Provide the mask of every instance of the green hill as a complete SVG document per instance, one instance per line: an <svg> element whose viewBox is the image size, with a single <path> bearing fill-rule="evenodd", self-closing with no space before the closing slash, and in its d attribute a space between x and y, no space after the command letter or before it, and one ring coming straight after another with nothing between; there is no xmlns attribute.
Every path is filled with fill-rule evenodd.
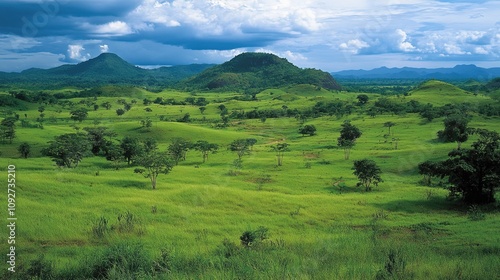
<svg viewBox="0 0 500 280"><path fill-rule="evenodd" d="M243 53L229 61L220 65L212 67L193 77L180 83L178 87L190 90L206 90L229 91L257 91L268 88L277 88L285 86L300 84L310 84L332 90L340 90L340 86L329 73L314 69L302 69L296 66L284 59L272 54L262 53Z"/></svg>
<svg viewBox="0 0 500 280"><path fill-rule="evenodd" d="M420 85L414 90L410 91L408 99L418 101L424 103L430 103L436 105L443 105L451 103L455 103L474 102L483 101L488 98L482 95L476 95L472 93L459 88L456 86L442 81L436 80L430 80L425 82Z"/></svg>

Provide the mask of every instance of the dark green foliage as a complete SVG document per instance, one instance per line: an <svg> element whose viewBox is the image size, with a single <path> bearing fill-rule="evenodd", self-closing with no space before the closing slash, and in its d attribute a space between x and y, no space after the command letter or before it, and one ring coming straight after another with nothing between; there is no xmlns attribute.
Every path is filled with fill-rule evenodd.
<svg viewBox="0 0 500 280"><path fill-rule="evenodd" d="M133 172L142 174L145 178L149 178L151 182L153 190L156 189L157 181L157 177L161 174L167 174L171 171L174 166L174 161L169 154L157 151L153 151L149 153L144 153L138 156L134 161L134 162L143 168L136 168Z"/></svg>
<svg viewBox="0 0 500 280"><path fill-rule="evenodd" d="M88 110L84 108L77 108L79 109L72 110L70 113L70 118L75 121L81 122L87 118L88 114Z"/></svg>
<svg viewBox="0 0 500 280"><path fill-rule="evenodd" d="M29 143L25 142L18 147L18 151L23 158L28 158L30 155L31 151L31 147Z"/></svg>
<svg viewBox="0 0 500 280"><path fill-rule="evenodd" d="M193 144L189 141L185 139L181 138L175 138L169 146L168 149L168 154L171 156L177 166L179 162L182 161L186 160L186 156L189 149L193 148Z"/></svg>
<svg viewBox="0 0 500 280"><path fill-rule="evenodd" d="M58 136L52 141L49 142L49 147L42 150L42 154L46 156L52 157L54 162L59 166L63 167L72 168L77 167L81 160L91 152L92 145L88 139L87 135L80 133L71 133L69 134L65 134Z"/></svg>
<svg viewBox="0 0 500 280"><path fill-rule="evenodd" d="M442 171L442 166L440 162L436 162L426 161L419 164L418 163L418 168L419 174L423 175L423 182L427 185L431 185L432 183L432 177L436 177L440 175Z"/></svg>
<svg viewBox="0 0 500 280"><path fill-rule="evenodd" d="M449 159L445 161L441 162L442 167L439 172L441 177L447 177L450 184L450 191L452 195L459 195L467 204L487 204L495 201L495 190L500 186L500 137L497 132L478 129L474 132L479 134L480 138L472 144L472 149L466 149L454 150L449 153Z"/></svg>
<svg viewBox="0 0 500 280"><path fill-rule="evenodd" d="M87 127L83 128L87 133L88 138L89 140L92 144L92 148L91 150L94 155L98 155L101 151L103 151L110 141L112 137L116 136L116 133L110 131L109 132L107 127L101 127Z"/></svg>
<svg viewBox="0 0 500 280"><path fill-rule="evenodd" d="M15 117L7 117L0 122L0 136L2 140L2 142L11 144L13 140L16 136L16 132L15 130L16 124L15 124L17 120Z"/></svg>
<svg viewBox="0 0 500 280"><path fill-rule="evenodd" d="M140 141L136 138L125 136L122 140L120 144L120 146L122 150L123 155L127 161L128 164L131 165L130 164L134 158L142 153L142 148L140 144Z"/></svg>
<svg viewBox="0 0 500 280"><path fill-rule="evenodd" d="M349 159L350 153L350 151L355 145L356 140L360 137L361 137L362 133L358 128L350 123L351 122L347 120L340 126L342 127L340 137L336 140L338 140L338 146L344 149L344 157L346 160Z"/></svg>
<svg viewBox="0 0 500 280"><path fill-rule="evenodd" d="M237 139L232 142L231 142L229 146L229 150L230 150L237 153L238 157L238 161L241 162L243 155L251 153L250 152L250 144L248 140L246 139Z"/></svg>
<svg viewBox="0 0 500 280"><path fill-rule="evenodd" d="M188 113L187 113L181 118L177 119L178 122L188 123L191 122L190 114Z"/></svg>
<svg viewBox="0 0 500 280"><path fill-rule="evenodd" d="M124 113L125 115L125 110L121 108L120 108L116 110L116 114L119 116L123 115Z"/></svg>
<svg viewBox="0 0 500 280"><path fill-rule="evenodd" d="M156 139L152 138L148 138L142 141L145 153L150 153L156 150L157 150L158 146Z"/></svg>
<svg viewBox="0 0 500 280"><path fill-rule="evenodd" d="M105 102L100 105L105 108L107 110L111 109L112 106L110 102Z"/></svg>
<svg viewBox="0 0 500 280"><path fill-rule="evenodd" d="M264 227L260 227L256 230L251 232L251 230L243 232L240 238L241 243L244 247L249 248L263 241L268 238L268 229Z"/></svg>
<svg viewBox="0 0 500 280"><path fill-rule="evenodd" d="M364 186L366 191L371 191L373 185L378 187L378 183L383 182L382 178L380 176L381 170L376 164L373 160L365 159L359 160L354 161L354 165L352 169L354 170L353 174L357 176L359 180L358 186Z"/></svg>
<svg viewBox="0 0 500 280"><path fill-rule="evenodd" d="M358 101L358 105L363 106L361 105L365 105L369 100L369 97L365 94L361 94L357 96Z"/></svg>
<svg viewBox="0 0 500 280"><path fill-rule="evenodd" d="M312 136L316 134L316 127L313 125L306 125L299 129L299 133L303 135L301 136L307 135Z"/></svg>
<svg viewBox="0 0 500 280"><path fill-rule="evenodd" d="M266 88L280 87L297 84L311 84L328 89L339 90L340 87L330 74L316 69L301 69L288 62L286 59L278 57L274 55L265 53L244 53L223 64L208 69L198 75L179 84L179 87L195 90L241 91L255 99L255 94Z"/></svg>
<svg viewBox="0 0 500 280"><path fill-rule="evenodd" d="M201 152L202 154L203 159L203 163L205 163L208 158L209 154L212 153L212 154L217 152L218 148L219 148L217 144L211 143L207 142L209 141L202 140L198 140L193 146L194 149Z"/></svg>
<svg viewBox="0 0 500 280"><path fill-rule="evenodd" d="M438 131L437 135L439 140L445 142L458 142L458 149L460 149L461 143L467 141L468 137L468 122L469 122L468 118L461 115L454 114L447 117L444 121L445 130Z"/></svg>

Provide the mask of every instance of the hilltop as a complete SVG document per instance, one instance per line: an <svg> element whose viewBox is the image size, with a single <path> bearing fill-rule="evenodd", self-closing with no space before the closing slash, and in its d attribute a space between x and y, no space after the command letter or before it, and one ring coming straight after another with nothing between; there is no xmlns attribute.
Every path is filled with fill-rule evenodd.
<svg viewBox="0 0 500 280"><path fill-rule="evenodd" d="M17 73L0 73L0 80L5 84L15 84L25 86L35 87L39 86L54 88L65 86L90 87L112 84L141 86L152 87L164 87L172 85L181 80L196 74L212 66L211 64L200 64L180 66L164 67L149 70L134 66L117 55L112 53L103 53L97 57L75 65L68 64L49 69L43 69L33 68Z"/></svg>
<svg viewBox="0 0 500 280"><path fill-rule="evenodd" d="M340 86L330 74L317 69L302 69L289 62L285 59L272 54L264 53L243 53L224 63L208 69L199 74L180 83L179 87L190 90L247 91L251 90L256 91L268 88L274 88L292 85L303 84L310 84L330 90L341 90Z"/></svg>

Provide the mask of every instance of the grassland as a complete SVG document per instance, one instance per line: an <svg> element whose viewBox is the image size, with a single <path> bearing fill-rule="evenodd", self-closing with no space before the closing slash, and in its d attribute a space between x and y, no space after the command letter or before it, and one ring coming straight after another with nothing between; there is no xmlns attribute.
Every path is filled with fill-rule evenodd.
<svg viewBox="0 0 500 280"><path fill-rule="evenodd" d="M55 105L46 107L44 129L18 127L14 143L0 145L0 166L15 165L17 178L17 258L20 271L28 269L34 260L43 254L45 262L54 264L54 275L63 278L77 278L88 274L99 260L114 250L123 256L134 255L138 268L151 267L152 260L164 260L163 270L133 269L122 263L109 270L107 277L114 279L232 279L373 279L388 269L389 256L395 256L395 279L498 279L500 245L498 204L480 209L485 219L472 220L470 209L446 198L447 190L422 185L416 167L422 161L443 159L457 144L436 142L436 132L442 129L442 118L425 123L417 114L369 116L359 113L340 118L327 116L305 121L319 129L316 136L301 136L297 131L302 124L293 118L258 120L232 120L229 127L217 130L213 123L220 119L218 105L223 103L230 111L288 107L307 108L319 101L338 100L356 101L356 93L335 93L306 86L267 90L257 95L257 101L230 100L235 94L198 93L196 97L205 97L210 103L203 115L197 106L142 105L142 98L154 99L158 96L182 100L194 94L169 91L154 93L144 91L133 97L122 97L128 101L139 100L124 116L116 116L117 98L98 97L97 104L108 101L113 104L113 109L92 111L82 124L69 120L68 109ZM148 180L133 172L134 167L121 163L119 169L101 157L86 157L76 169L58 168L49 158L41 156L40 151L54 136L75 131L75 127L94 126L96 121L117 133L117 140L127 136L155 138L163 151L176 136L194 141L203 140L219 144L222 148L204 164L199 152L193 151L169 175L160 175L157 190L152 191ZM451 102L484 102L488 97L471 95L443 85L440 90L423 89L405 98L441 105ZM382 168L384 181L370 193L358 187L352 169L353 160L372 158ZM343 151L335 146L341 123L348 119L364 133L352 151L350 160L344 160ZM91 232L100 218L104 217L113 225L119 225L118 216L129 212L134 216L133 231L110 230L103 238L96 238ZM251 153L243 157L243 167L239 170L232 165L237 156L225 148L231 141L240 138L254 138L258 140ZM244 231L260 228L267 227L270 238L250 248L242 248L239 238ZM499 131L500 119L474 116L469 126ZM279 141L286 141L290 146L282 167L277 167L275 155L269 146ZM27 159L20 159L16 148L23 142L31 143L34 155ZM17 112L24 118L35 122L38 104L27 104L28 110ZM181 117L187 112L195 122L185 123L158 120L161 116L170 121ZM150 129L141 128L140 120L147 117L154 121ZM389 121L396 123L389 137L383 124ZM8 242L1 242L0 252L8 252ZM468 146L475 140L472 136L463 146ZM372 103L379 96L369 94ZM4 226L0 234L8 236ZM153 112L144 112L148 106Z"/></svg>

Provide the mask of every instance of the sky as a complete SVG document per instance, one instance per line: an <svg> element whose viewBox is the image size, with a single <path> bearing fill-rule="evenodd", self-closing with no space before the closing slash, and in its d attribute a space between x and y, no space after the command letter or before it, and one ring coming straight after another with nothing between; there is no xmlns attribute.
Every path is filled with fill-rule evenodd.
<svg viewBox="0 0 500 280"><path fill-rule="evenodd" d="M31 68L49 68L65 64L75 64L95 57L104 52L115 53L132 64L144 67L201 63L222 63L243 52L263 52L272 53L285 58L299 67L335 71L355 69L371 69L379 67L452 67L459 64L473 64L487 68L500 66L500 0L351 0L347 1L317 0L126 0L1 0L0 5L0 71L16 72Z"/></svg>

